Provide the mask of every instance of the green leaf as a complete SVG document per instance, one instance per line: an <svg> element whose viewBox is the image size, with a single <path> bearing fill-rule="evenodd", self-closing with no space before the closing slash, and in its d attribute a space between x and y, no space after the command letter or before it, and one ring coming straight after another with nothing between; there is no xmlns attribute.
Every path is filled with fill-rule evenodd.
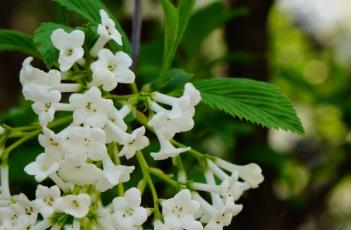
<svg viewBox="0 0 351 230"><path fill-rule="evenodd" d="M160 73L160 77L159 82L164 81L167 76L170 67L173 61L178 46L182 38L188 23L191 12L195 3L195 0L180 0L178 7L172 4L170 0L161 0L161 2L165 17L164 24L164 37L165 35L164 44L164 50L163 61Z"/></svg>
<svg viewBox="0 0 351 230"><path fill-rule="evenodd" d="M35 48L32 37L23 33L22 33L15 31L3 29L0 29L0 51L19 51L24 52L30 55L38 57L38 53Z"/></svg>
<svg viewBox="0 0 351 230"><path fill-rule="evenodd" d="M116 27L121 34L122 35L123 47L123 51L129 54L131 53L131 46L128 37L115 17L108 11L106 6L99 0L52 0L63 6L69 10L74 12L78 14L90 22L95 23L93 24L98 25L101 21L99 13L100 9L104 9L114 21L116 25Z"/></svg>
<svg viewBox="0 0 351 230"><path fill-rule="evenodd" d="M160 92L164 93L168 93L183 87L186 83L190 81L193 76L193 74L189 73L182 69L176 68L175 69L171 69L168 74L168 81L165 82L167 82L160 90Z"/></svg>
<svg viewBox="0 0 351 230"><path fill-rule="evenodd" d="M49 67L49 70L52 66L57 65L58 57L58 51L53 45L51 39L51 35L53 31L59 28L61 28L68 32L72 31L74 29L67 26L59 24L53 23L42 23L38 29L34 32L34 44L37 49L41 55L48 69Z"/></svg>
<svg viewBox="0 0 351 230"><path fill-rule="evenodd" d="M199 49L202 43L212 31L219 27L224 25L227 21L235 17L247 15L248 11L246 7L242 7L231 9L227 9L223 2L217 1L204 7L193 13L189 21L188 26L184 34L183 43L186 50L189 55L194 55Z"/></svg>
<svg viewBox="0 0 351 230"><path fill-rule="evenodd" d="M280 89L273 85L268 83L251 80L249 79L235 78L227 79L223 78L221 79L212 79L202 80L195 83L196 88L200 90L202 97L202 102L210 107L221 110L235 117L242 119L270 128L288 130L299 134L303 134L304 130L300 121L290 101L281 93Z"/></svg>

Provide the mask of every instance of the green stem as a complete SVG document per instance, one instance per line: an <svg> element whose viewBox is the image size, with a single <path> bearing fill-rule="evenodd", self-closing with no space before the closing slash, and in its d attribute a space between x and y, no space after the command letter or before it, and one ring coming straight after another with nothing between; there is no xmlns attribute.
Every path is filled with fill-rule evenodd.
<svg viewBox="0 0 351 230"><path fill-rule="evenodd" d="M153 199L154 207L154 211L155 219L159 219L161 218L161 214L159 208L159 201L157 193L154 185L149 172L150 169L141 151L139 151L136 153L136 157L138 161L142 171L143 176L147 183L151 191Z"/></svg>
<svg viewBox="0 0 351 230"><path fill-rule="evenodd" d="M18 140L13 143L4 150L1 156L2 159L7 159L10 152L11 152L18 147L29 140L39 135L42 131L42 129L40 128L31 132L27 133ZM57 120L53 122L48 125L48 128L53 128L69 123L72 119L71 115Z"/></svg>
<svg viewBox="0 0 351 230"><path fill-rule="evenodd" d="M177 189L181 188L180 187L180 184L175 180L170 177L170 176L166 174L161 170L157 168L150 167L149 169L150 173L154 175L171 185Z"/></svg>
<svg viewBox="0 0 351 230"><path fill-rule="evenodd" d="M192 154L195 158L203 160L204 159L209 157L209 155L207 154L202 153L199 151L192 148L188 151L188 152ZM173 144L179 147L186 148L184 147L189 147L177 141L172 139L171 142Z"/></svg>
<svg viewBox="0 0 351 230"><path fill-rule="evenodd" d="M111 145L111 149L114 160L117 165L120 165L121 163L120 161L118 148L117 143L112 143ZM117 187L119 196L123 196L125 191L123 183L119 183Z"/></svg>

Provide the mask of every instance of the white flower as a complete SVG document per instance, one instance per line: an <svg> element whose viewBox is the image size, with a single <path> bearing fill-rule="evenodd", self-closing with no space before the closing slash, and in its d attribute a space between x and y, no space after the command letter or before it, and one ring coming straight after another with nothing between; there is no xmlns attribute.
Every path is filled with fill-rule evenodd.
<svg viewBox="0 0 351 230"><path fill-rule="evenodd" d="M79 30L75 30L70 33L65 32L63 29L56 29L51 35L51 39L53 44L60 52L58 61L60 65L60 70L64 72L68 71L76 62L82 58L84 54L84 50L81 46L84 44L85 34Z"/></svg>
<svg viewBox="0 0 351 230"><path fill-rule="evenodd" d="M194 106L198 104L201 100L201 95L199 91L199 90L196 89L192 83L186 83L184 89L183 97L184 96L185 96L189 98L189 101L192 106Z"/></svg>
<svg viewBox="0 0 351 230"><path fill-rule="evenodd" d="M49 188L41 185L38 185L36 192L36 198L35 202L38 208L40 213L44 218L48 218L49 217L53 214L55 210L54 205L55 200L60 197L60 190L58 186L53 186Z"/></svg>
<svg viewBox="0 0 351 230"><path fill-rule="evenodd" d="M22 68L20 72L20 81L23 87L23 94L26 100L30 100L35 101L41 100L43 97L43 92L52 90L56 88L60 85L61 77L61 73L56 70L50 70L49 72L45 72L39 69L35 68L31 66L32 57L27 57L22 64Z"/></svg>
<svg viewBox="0 0 351 230"><path fill-rule="evenodd" d="M163 160L172 157L174 157L183 152L189 151L190 149L190 147L184 148L175 148L170 142L170 141L164 138L162 134L161 136L157 131L156 134L158 138L160 144L160 148L159 152L154 152L150 153L152 157L156 160Z"/></svg>
<svg viewBox="0 0 351 230"><path fill-rule="evenodd" d="M100 36L99 37L94 46L90 49L90 54L95 57L97 54L105 45L109 40L113 40L118 44L121 46L123 45L122 42L122 37L121 35L115 27L116 27L114 22L102 8L100 11L101 21L101 22L98 26L97 31Z"/></svg>
<svg viewBox="0 0 351 230"><path fill-rule="evenodd" d="M167 225L163 223L159 220L155 220L157 221L154 221L153 226L154 226L154 230L171 230L171 228L167 226Z"/></svg>
<svg viewBox="0 0 351 230"><path fill-rule="evenodd" d="M119 110L118 111L115 107L111 114L110 113L108 117L110 121L110 125L107 125L104 129L106 136L106 143L116 142L119 143L125 143L120 139L122 138L124 141L124 137L118 137L121 135L115 135L116 133L115 126L117 126L118 127L117 132L124 136L124 135L128 136L125 132L128 128L126 123L124 122L124 118L129 114L131 110L129 106L125 105Z"/></svg>
<svg viewBox="0 0 351 230"><path fill-rule="evenodd" d="M116 143L124 145L127 144L130 139L131 139L130 134L129 134L118 125L109 120L106 125L105 129L104 129L108 136L107 143L116 142Z"/></svg>
<svg viewBox="0 0 351 230"><path fill-rule="evenodd" d="M124 197L117 197L113 199L114 211L113 220L116 224L120 230L126 230L133 229L134 227L142 225L146 221L147 217L147 212L145 208L141 207L141 194L139 190L133 187L125 192Z"/></svg>
<svg viewBox="0 0 351 230"><path fill-rule="evenodd" d="M264 179L261 168L256 164L252 163L247 165L236 165L218 158L215 163L220 167L226 170L231 172L234 171L238 172L240 178L241 178L251 186L251 188L257 188L259 184L263 182ZM211 164L216 165L212 162L208 163Z"/></svg>
<svg viewBox="0 0 351 230"><path fill-rule="evenodd" d="M112 220L112 216L110 211L109 208L100 208L97 210L98 216L98 222L96 228L96 229L107 230L115 230L115 228L113 226L114 224Z"/></svg>
<svg viewBox="0 0 351 230"><path fill-rule="evenodd" d="M237 215L242 209L242 205L238 205L233 202L229 200L228 200L222 208L217 210L216 212L212 213L212 217L204 229L207 230L221 230L226 226L230 225L231 222L233 217Z"/></svg>
<svg viewBox="0 0 351 230"><path fill-rule="evenodd" d="M59 176L63 178L65 180L78 185L92 184L96 182L103 172L93 164L87 163L85 161L87 157L86 155L82 154L76 154L66 158L60 163L60 168L58 172Z"/></svg>
<svg viewBox="0 0 351 230"><path fill-rule="evenodd" d="M98 31L99 35L104 37L110 39L114 40L117 44L122 45L122 37L115 27L115 23L114 22L108 15L105 11L101 9L100 12L101 20L101 24L99 24L98 29Z"/></svg>
<svg viewBox="0 0 351 230"><path fill-rule="evenodd" d="M190 191L185 189L177 193L173 198L166 200L162 201L162 212L164 217L165 225L172 229L178 229L180 228L192 230L202 229L201 223L195 220L195 215L198 211L200 207L199 202L191 199L191 195Z"/></svg>
<svg viewBox="0 0 351 230"><path fill-rule="evenodd" d="M234 171L231 176L224 180L221 184L221 195L226 199L232 199L235 201L239 199L243 193L245 191L249 189L250 187L247 183L238 181L239 178L238 173Z"/></svg>
<svg viewBox="0 0 351 230"><path fill-rule="evenodd" d="M13 205L5 207L0 208L0 220L1 224L0 229L8 230L17 229L28 229L26 228L30 225L29 223L29 219L25 217L24 210L19 204L13 204Z"/></svg>
<svg viewBox="0 0 351 230"><path fill-rule="evenodd" d="M169 139L173 138L176 133L183 132L191 130L194 126L194 122L192 118L180 115L173 116L173 114L169 112L158 112L158 113L154 115L150 121L148 123L151 127L167 139L169 140Z"/></svg>
<svg viewBox="0 0 351 230"><path fill-rule="evenodd" d="M41 95L41 99L36 101L35 102L32 106L34 112L39 116L39 120L41 125L46 125L53 120L54 120L54 116L58 105L61 99L61 94L59 91L53 90L54 91L49 91L45 92Z"/></svg>
<svg viewBox="0 0 351 230"><path fill-rule="evenodd" d="M65 144L67 152L70 155L79 154L83 154L87 156L94 161L98 161L101 160L103 155L107 154L107 150L105 144L106 137L104 131L99 128L77 127L73 127L68 129L65 133L66 140Z"/></svg>
<svg viewBox="0 0 351 230"><path fill-rule="evenodd" d="M82 218L86 216L88 214L91 201L90 196L87 194L80 194L78 195L69 195L62 197L57 198L54 204L54 207L58 210L59 210L76 218Z"/></svg>
<svg viewBox="0 0 351 230"><path fill-rule="evenodd" d="M24 170L27 174L35 176L35 179L39 182L43 181L46 178L57 171L59 169L59 165L60 155L51 153L40 153L42 154L38 155L35 161L28 164L24 169Z"/></svg>
<svg viewBox="0 0 351 230"><path fill-rule="evenodd" d="M72 94L69 99L70 103L74 108L73 118L75 124L79 125L83 124L89 126L100 128L104 127L108 119L108 115L112 112L114 108L112 100L105 99L101 97L101 92L97 87L92 87L87 91L83 94Z"/></svg>
<svg viewBox="0 0 351 230"><path fill-rule="evenodd" d="M63 137L61 135L57 135L52 131L46 127L43 127L43 134L40 134L38 138L40 145L45 148L45 152L59 155L64 153L63 143L64 143Z"/></svg>
<svg viewBox="0 0 351 230"><path fill-rule="evenodd" d="M101 49L98 54L98 60L90 65L93 73L93 84L97 86L101 86L106 91L110 91L117 87L117 83L133 83L135 79L135 74L129 69L132 64L132 60L127 54L122 52L118 52L114 55L110 50L106 49Z"/></svg>
<svg viewBox="0 0 351 230"><path fill-rule="evenodd" d="M104 158L102 160L103 166L103 170L102 175L97 181L96 185L98 190L102 192L107 190L120 183L122 183L126 182L130 180L130 174L134 171L135 167L134 166L114 165L112 161L107 154L106 154Z"/></svg>
<svg viewBox="0 0 351 230"><path fill-rule="evenodd" d="M132 158L135 154L135 152L144 148L149 145L149 140L145 135L145 127L141 127L137 129L136 129L132 132L130 136L131 138L127 144L125 145L124 146L120 152L119 156L126 156L127 160L128 159Z"/></svg>
<svg viewBox="0 0 351 230"><path fill-rule="evenodd" d="M16 201L16 205L19 205L20 208L23 209L23 214L27 220L27 223L32 224L36 223L38 215L38 210L34 202L29 200L28 200L27 196L21 193L21 194L18 195L14 197Z"/></svg>

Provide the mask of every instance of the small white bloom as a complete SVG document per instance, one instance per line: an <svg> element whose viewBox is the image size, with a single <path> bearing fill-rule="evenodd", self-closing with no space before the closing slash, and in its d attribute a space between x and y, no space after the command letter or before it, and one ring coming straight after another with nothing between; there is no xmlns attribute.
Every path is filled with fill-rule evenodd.
<svg viewBox="0 0 351 230"><path fill-rule="evenodd" d="M190 147L184 148L177 148L173 146L170 142L170 141L163 137L163 135L159 134L156 130L156 134L158 138L160 144L160 148L159 152L154 152L150 153L152 157L156 160L164 160L171 157L174 157L183 152L189 151L190 149Z"/></svg>
<svg viewBox="0 0 351 230"><path fill-rule="evenodd" d="M82 124L93 127L100 128L104 127L108 119L108 115L114 110L114 106L112 100L105 99L101 97L101 92L97 87L92 87L87 91L83 94L72 94L69 99L70 103L74 108L73 118L75 124L80 125Z"/></svg>
<svg viewBox="0 0 351 230"><path fill-rule="evenodd" d="M114 165L112 161L107 154L106 154L104 158L102 160L103 166L103 170L102 175L97 181L96 185L98 190L103 192L104 191L111 188L120 183L122 183L126 182L130 180L130 174L134 171L135 167L134 166Z"/></svg>
<svg viewBox="0 0 351 230"><path fill-rule="evenodd" d="M124 145L127 144L130 139L131 139L130 134L129 134L118 125L109 120L106 125L105 129L104 129L108 136L107 143L116 142L116 143Z"/></svg>
<svg viewBox="0 0 351 230"><path fill-rule="evenodd" d="M243 193L245 191L249 189L250 187L247 183L238 181L239 178L238 173L234 171L231 176L224 180L221 184L221 195L226 199L232 199L235 201L239 199Z"/></svg>
<svg viewBox="0 0 351 230"><path fill-rule="evenodd" d="M52 131L46 127L43 127L43 134L40 134L38 138L40 145L45 148L45 152L59 155L64 153L64 150L63 145L64 141L61 135L57 135Z"/></svg>
<svg viewBox="0 0 351 230"><path fill-rule="evenodd" d="M191 194L189 190L185 189L177 193L173 198L166 200L162 201L162 212L164 217L165 225L172 229L180 229L178 228L199 230L203 229L201 223L195 220L195 215L198 211L200 207L199 202L191 199Z"/></svg>
<svg viewBox="0 0 351 230"><path fill-rule="evenodd" d="M74 184L80 185L91 184L95 183L101 175L102 171L93 164L86 163L85 161L87 157L86 155L82 154L76 154L66 158L60 163L60 168L58 172L59 176L63 178L65 180Z"/></svg>
<svg viewBox="0 0 351 230"><path fill-rule="evenodd" d="M192 106L196 106L201 100L201 95L199 91L199 90L196 89L192 83L186 83L184 89L183 97L184 96L185 96L189 98L190 103Z"/></svg>
<svg viewBox="0 0 351 230"><path fill-rule="evenodd" d="M173 138L176 133L185 132L190 130L194 127L194 123L193 118L181 115L172 116L175 115L170 112L158 112L158 113L154 115L150 121L149 120L148 124L167 139L169 139Z"/></svg>
<svg viewBox="0 0 351 230"><path fill-rule="evenodd" d="M97 86L101 86L106 91L110 91L114 89L120 83L133 83L135 79L135 74L129 69L132 64L132 60L127 54L122 52L118 52L114 55L110 50L106 49L101 49L98 54L98 60L90 65L93 73L93 84Z"/></svg>
<svg viewBox="0 0 351 230"><path fill-rule="evenodd" d="M24 169L24 170L27 174L35 176L35 179L39 182L43 181L46 178L57 171L59 169L59 165L60 155L51 153L40 153L42 154L38 155L35 161L28 164Z"/></svg>
<svg viewBox="0 0 351 230"><path fill-rule="evenodd" d="M106 137L104 131L99 128L77 127L73 127L68 129L65 133L65 140L66 138L65 146L68 154L71 155L79 154L83 154L87 156L94 161L100 161L103 155L107 154L107 150L105 144Z"/></svg>
<svg viewBox="0 0 351 230"><path fill-rule="evenodd" d="M62 197L57 198L54 204L54 207L58 210L59 210L76 218L82 218L86 216L88 214L91 201L90 196L87 194L80 194L78 195L69 195Z"/></svg>
<svg viewBox="0 0 351 230"><path fill-rule="evenodd" d="M85 34L79 30L75 30L70 33L65 32L63 29L56 29L51 35L51 39L53 44L60 52L58 61L60 65L60 70L64 72L68 71L76 62L82 58L84 54L84 50L81 46L84 44Z"/></svg>
<svg viewBox="0 0 351 230"><path fill-rule="evenodd" d="M55 200L60 197L60 190L58 186L53 186L49 188L41 185L38 185L36 192L36 200L34 201L38 207L40 213L44 218L48 218L49 217L53 214L55 210L54 205Z"/></svg>
<svg viewBox="0 0 351 230"><path fill-rule="evenodd" d="M155 220L157 221L154 221L153 226L154 226L154 230L171 230L171 228L167 226L167 225L163 223L159 220Z"/></svg>
<svg viewBox="0 0 351 230"><path fill-rule="evenodd" d="M33 224L36 223L38 215L38 209L34 202L29 200L28 200L27 196L22 193L14 197L16 201L16 205L17 203L23 210L23 214L27 220L29 224Z"/></svg>
<svg viewBox="0 0 351 230"><path fill-rule="evenodd" d="M114 208L113 221L115 222L119 229L124 230L128 230L141 225L146 221L147 217L147 212L145 208L141 207L141 194L139 190L133 187L125 192L124 197L118 197L114 198L113 202Z"/></svg>
<svg viewBox="0 0 351 230"><path fill-rule="evenodd" d="M149 140L145 135L145 127L141 127L137 129L136 129L132 132L130 136L131 138L127 144L123 147L119 155L122 156L126 156L127 160L128 159L132 158L135 154L135 152L144 148L149 145Z"/></svg>
<svg viewBox="0 0 351 230"><path fill-rule="evenodd" d="M96 229L107 230L115 230L114 226L113 228L114 222L113 224L111 212L108 208L99 208L97 212L98 212L98 222L96 228Z"/></svg>
<svg viewBox="0 0 351 230"><path fill-rule="evenodd" d="M227 201L223 207L212 214L212 217L204 229L207 230L221 230L226 226L230 225L231 222L233 217L237 215L242 209L242 205L238 205L236 204L231 200L227 200Z"/></svg>
<svg viewBox="0 0 351 230"><path fill-rule="evenodd" d="M118 143L122 143L120 139L115 135L116 131L114 129L115 126L119 127L117 131L119 133L121 133L121 135L126 135L125 131L126 131L128 127L126 123L124 121L125 117L129 114L131 110L129 106L125 105L119 110L118 111L115 107L111 114L110 112L108 117L110 121L110 125L105 126L104 129L106 136L106 143L116 142Z"/></svg>
<svg viewBox="0 0 351 230"><path fill-rule="evenodd" d="M98 28L97 32L98 30L99 35L108 39L110 39L114 40L117 44L122 45L122 37L115 27L115 23L114 22L108 15L105 11L101 9L100 12L101 20L101 24L99 24Z"/></svg>
<svg viewBox="0 0 351 230"><path fill-rule="evenodd" d="M13 205L5 207L0 208L0 220L1 224L0 229L8 230L17 229L28 229L26 228L30 225L29 222L29 218L26 218L25 214L24 213L24 209L18 204L13 204Z"/></svg>
<svg viewBox="0 0 351 230"><path fill-rule="evenodd" d="M59 103L61 99L61 93L58 91L54 90L52 91L48 91L44 93L44 91L42 96L41 94L41 99L36 101L35 102L32 106L34 112L39 116L39 120L41 125L46 125L50 122L54 120L54 116L56 111L56 108Z"/></svg>
<svg viewBox="0 0 351 230"><path fill-rule="evenodd" d="M255 163L251 163L246 165L236 165L226 161L218 158L215 163L220 167L226 170L231 172L234 171L238 172L240 178L241 178L251 186L251 188L257 188L259 184L263 182L264 179L261 168L256 164Z"/></svg>

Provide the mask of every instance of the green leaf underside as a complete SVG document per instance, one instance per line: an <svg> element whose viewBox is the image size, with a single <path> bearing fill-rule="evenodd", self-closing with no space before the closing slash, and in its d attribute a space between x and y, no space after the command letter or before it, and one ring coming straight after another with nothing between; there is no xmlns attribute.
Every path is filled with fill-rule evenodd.
<svg viewBox="0 0 351 230"><path fill-rule="evenodd" d="M39 56L38 52L36 50L35 46L34 46L32 37L29 35L15 31L8 30L4 29L0 29L0 51L21 51L33 56Z"/></svg>
<svg viewBox="0 0 351 230"><path fill-rule="evenodd" d="M165 17L164 28L164 33L165 37L164 44L164 49L163 62L162 67L160 73L160 77L163 81L167 75L170 67L173 61L178 46L182 38L187 26L195 1L193 0L180 0L177 8L175 5L174 5L168 0L161 0L161 2Z"/></svg>
<svg viewBox="0 0 351 230"><path fill-rule="evenodd" d="M54 30L61 28L68 32L72 31L74 29L67 26L61 24L51 23L42 23L38 29L34 32L34 44L37 49L41 55L46 65L49 69L55 65L57 65L58 55L58 51L53 45L51 39L51 35Z"/></svg>
<svg viewBox="0 0 351 230"><path fill-rule="evenodd" d="M168 78L166 82L161 88L159 91L163 93L168 93L179 89L183 87L186 83L190 81L193 76L193 74L187 72L182 69L178 68L174 68L169 71L167 78Z"/></svg>
<svg viewBox="0 0 351 230"><path fill-rule="evenodd" d="M201 93L203 103L213 108L218 109L240 119L242 119L270 128L288 130L295 133L304 134L304 129L289 99L282 94L279 88L271 84L242 78L222 79L208 79L195 82L195 86Z"/></svg>
<svg viewBox="0 0 351 230"><path fill-rule="evenodd" d="M131 46L128 37L115 17L108 11L106 6L99 0L52 0L63 6L69 10L74 12L78 14L88 21L93 23L97 25L99 24L101 20L100 15L99 13L100 9L104 9L114 21L116 25L117 30L121 33L122 36L123 46L122 48L125 53L131 54Z"/></svg>

